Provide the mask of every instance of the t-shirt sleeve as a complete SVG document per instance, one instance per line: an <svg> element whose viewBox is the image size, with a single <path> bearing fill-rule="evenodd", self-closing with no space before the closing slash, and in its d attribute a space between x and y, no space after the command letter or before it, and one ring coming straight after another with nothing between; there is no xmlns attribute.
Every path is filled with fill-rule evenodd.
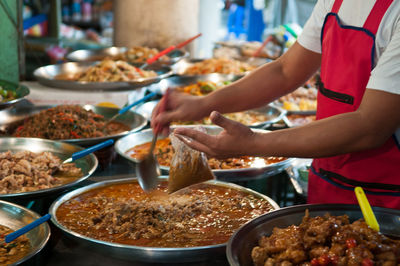
<svg viewBox="0 0 400 266"><path fill-rule="evenodd" d="M321 53L321 44L320 39L322 26L326 15L330 9L330 0L319 0L316 4L310 17L306 23L301 34L298 38L298 43L307 49L317 53Z"/></svg>
<svg viewBox="0 0 400 266"><path fill-rule="evenodd" d="M367 88L384 91L396 94L400 94L400 21L398 21L391 39L385 50L381 55L374 69L372 70L370 78L367 85Z"/></svg>

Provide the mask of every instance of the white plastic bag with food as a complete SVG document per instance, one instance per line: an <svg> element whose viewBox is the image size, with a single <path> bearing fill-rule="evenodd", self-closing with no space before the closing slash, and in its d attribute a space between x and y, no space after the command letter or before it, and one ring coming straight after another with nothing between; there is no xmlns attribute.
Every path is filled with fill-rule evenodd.
<svg viewBox="0 0 400 266"><path fill-rule="evenodd" d="M168 186L168 192L171 193L188 186L215 178L208 164L207 159L204 153L194 150L188 146L172 133L171 132L170 137L172 145L175 151L171 161Z"/></svg>

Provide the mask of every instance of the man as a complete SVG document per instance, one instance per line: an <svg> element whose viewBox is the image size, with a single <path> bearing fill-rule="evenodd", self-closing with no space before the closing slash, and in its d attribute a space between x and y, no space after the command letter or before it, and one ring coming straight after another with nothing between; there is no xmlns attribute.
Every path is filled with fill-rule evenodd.
<svg viewBox="0 0 400 266"><path fill-rule="evenodd" d="M211 118L214 123L224 128L223 132L216 136L212 136L189 129L176 129L175 134L191 137L191 141L184 140L189 146L216 157L227 157L241 155L258 155L317 158L313 162L309 177L308 202L313 203L357 203L353 191L355 186L363 187L372 205L400 209L400 147L399 143L400 109L400 2L391 0L319 0L298 41L279 59L260 68L236 82L204 97L194 97L173 92L167 100L167 111L162 113L156 108L153 114L153 125L161 125L165 134L169 123L175 120L196 120L208 115L212 110ZM245 126L222 117L220 113L240 111L260 106L294 90L312 76L320 67L322 80L319 84L317 121L301 127L282 130L262 134L253 132Z"/></svg>

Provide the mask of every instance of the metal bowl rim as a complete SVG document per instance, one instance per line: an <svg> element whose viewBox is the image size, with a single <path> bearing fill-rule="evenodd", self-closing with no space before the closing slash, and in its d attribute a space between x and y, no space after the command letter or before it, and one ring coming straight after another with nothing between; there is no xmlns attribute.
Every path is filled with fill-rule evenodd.
<svg viewBox="0 0 400 266"><path fill-rule="evenodd" d="M80 234L69 229L60 223L58 221L56 213L60 205L74 197L78 196L93 189L96 189L112 185L124 183L130 183L133 181L137 182L137 178L121 178L123 179L108 180L96 183L74 190L63 195L56 199L51 205L48 212L51 214L51 219L52 223L64 232L78 238L95 243L117 248L121 248L133 250L160 252L168 252L180 250L190 252L188 251L216 248L220 248L226 246L228 242L215 245L192 247L163 248L157 247L145 247L109 242L88 237ZM210 180L203 183L233 188L261 198L267 201L274 209L280 209L279 205L267 196L247 188L231 183L215 180ZM161 178L167 180L167 176L161 176Z"/></svg>
<svg viewBox="0 0 400 266"><path fill-rule="evenodd" d="M42 250L47 243L50 238L51 234L50 226L49 225L47 221L42 224L38 226L44 226L45 236L42 240L40 244L36 249L32 249L30 253L26 256L22 258L18 261L13 263L12 265L17 264L23 263L37 254ZM41 216L37 213L27 208L17 204L11 202L5 201L0 199L0 202L7 205L10 205L16 208L21 209L25 212L30 214L30 215L36 219L40 218Z"/></svg>
<svg viewBox="0 0 400 266"><path fill-rule="evenodd" d="M49 188L45 189L17 193L7 194L0 194L0 200L3 198L16 198L26 196L33 196L53 191L53 190L57 190L75 185L87 179L94 173L98 166L98 160L96 156L92 153L85 156L90 156L94 164L91 169L87 173L87 174L79 178L72 182ZM37 138L14 137L0 137L0 142L14 139L19 140L31 140L44 143L60 143L63 145L69 145L79 150L85 149L80 146L71 143L63 142L57 140L53 140Z"/></svg>

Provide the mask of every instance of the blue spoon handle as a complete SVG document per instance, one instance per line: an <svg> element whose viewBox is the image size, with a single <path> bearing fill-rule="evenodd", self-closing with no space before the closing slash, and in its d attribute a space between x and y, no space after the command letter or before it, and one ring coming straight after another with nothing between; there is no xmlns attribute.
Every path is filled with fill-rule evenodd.
<svg viewBox="0 0 400 266"><path fill-rule="evenodd" d="M20 236L26 233L36 227L45 222L51 218L51 214L47 214L29 224L17 230L12 233L8 234L5 238L5 243L8 243L14 240Z"/></svg>
<svg viewBox="0 0 400 266"><path fill-rule="evenodd" d="M113 144L114 142L113 138L108 140L90 147L86 149L82 150L78 152L73 153L71 157L72 159L72 161L74 161L87 155L98 150Z"/></svg>
<svg viewBox="0 0 400 266"><path fill-rule="evenodd" d="M138 100L127 106L123 108L118 112L120 115L124 113L133 107L153 97L157 95L156 91L151 93Z"/></svg>

